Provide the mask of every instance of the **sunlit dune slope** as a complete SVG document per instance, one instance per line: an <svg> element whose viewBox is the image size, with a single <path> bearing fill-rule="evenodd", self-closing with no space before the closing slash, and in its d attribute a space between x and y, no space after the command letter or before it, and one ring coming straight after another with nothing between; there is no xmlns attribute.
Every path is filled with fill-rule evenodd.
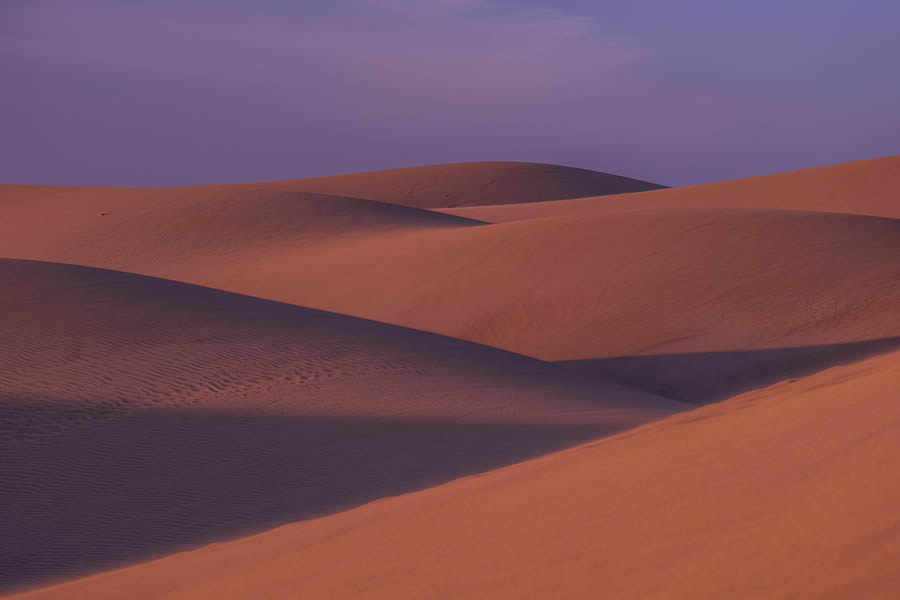
<svg viewBox="0 0 900 600"><path fill-rule="evenodd" d="M462 222L424 229L415 225L390 231L316 234L313 220L301 236L282 226L249 238L240 224L256 213L251 208L213 227L200 228L196 220L174 218L177 210L140 214L115 224L95 215L90 222L104 227L79 240L77 228L46 241L39 252L28 253L29 236L21 243L0 240L0 249L11 256L75 262L166 277L446 334L583 369L685 401L702 402L888 348L900 341L900 260L900 220L791 211L689 209L633 211L605 215L560 217L475 226Z"/></svg>
<svg viewBox="0 0 900 600"><path fill-rule="evenodd" d="M660 189L664 186L611 174L550 164L511 162L472 162L434 165L301 179L237 184L147 188L117 187L14 185L0 185L0 207L13 206L35 202L52 205L58 201L75 202L101 212L113 210L124 201L137 200L142 206L163 203L175 198L185 203L213 197L225 200L255 195L298 193L349 197L419 208L428 208L533 202L606 195Z"/></svg>
<svg viewBox="0 0 900 600"><path fill-rule="evenodd" d="M416 599L423 598L754 598L892 598L900 585L899 484L895 474L900 470L900 402L900 354L890 354L683 413L617 436L413 494L382 500L350 511L78 581L22 596L30 600L60 598L75 600L129 597L150 599L279 597Z"/></svg>
<svg viewBox="0 0 900 600"><path fill-rule="evenodd" d="M140 256L142 261L184 257L201 258L205 255L239 254L260 244L289 241L296 248L315 241L334 240L377 232L475 225L476 221L435 212L367 200L264 188L238 187L228 185L181 188L104 188L37 186L0 186L0 255L96 264L115 260L121 256Z"/></svg>
<svg viewBox="0 0 900 600"><path fill-rule="evenodd" d="M374 322L154 278L69 265L0 259L0 445L0 586L45 583L53 578L88 572L335 511L517 461L638 424L679 408L676 404L644 393L575 376L558 366L466 342Z"/></svg>
<svg viewBox="0 0 900 600"><path fill-rule="evenodd" d="M0 254L23 258L69 262L154 275L441 333L584 369L681 400L702 402L893 347L900 335L900 260L900 220L867 216L787 210L819 198L801 186L779 209L689 208L596 211L588 208L613 199L598 199L569 214L490 224L367 200L222 186L218 188L159 188L93 192L80 188L25 188L4 198L8 218L0 224ZM828 167L833 187L858 190L863 204L866 189L887 208L893 158ZM736 190L766 179L789 181L811 171L733 183ZM642 196L662 198L679 190L666 190ZM723 205L748 196L722 195ZM692 188L701 196L708 186Z"/></svg>
<svg viewBox="0 0 900 600"><path fill-rule="evenodd" d="M900 221L849 215L743 210L676 210L633 212L591 218L571 217L362 240L336 248L322 256L283 255L252 259L258 270L251 272L249 262L224 269L221 281L236 289L253 289L264 296L284 296L307 304L439 332L549 360L564 361L682 400L702 402L900 343ZM291 290L278 275L284 265L303 275ZM328 273L342 273L341 279L328 278Z"/></svg>
<svg viewBox="0 0 900 600"><path fill-rule="evenodd" d="M650 185L546 164L472 163L269 183L179 188L0 187L0 334L0 589L7 591L105 571L31 596L68 598L423 597L715 598L886 597L897 585L898 436L900 421L900 225L898 157L724 183L614 196L538 202ZM534 458L684 410L687 405L725 398L753 391L572 450ZM436 213L427 207L522 202Z"/></svg>
<svg viewBox="0 0 900 600"><path fill-rule="evenodd" d="M755 208L823 211L900 218L900 155L882 158L851 162L757 177L675 188L652 193L640 193L617 197L583 198L544 203L463 208L442 211L487 221L495 222L552 216L598 214L613 211L662 208Z"/></svg>

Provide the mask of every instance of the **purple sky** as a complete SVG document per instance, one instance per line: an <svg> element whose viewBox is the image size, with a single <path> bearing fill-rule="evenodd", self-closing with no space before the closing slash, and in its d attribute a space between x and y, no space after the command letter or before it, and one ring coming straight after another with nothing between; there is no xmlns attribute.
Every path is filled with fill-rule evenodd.
<svg viewBox="0 0 900 600"><path fill-rule="evenodd" d="M718 0L301 0L77 0L0 0L0 182L71 184L185 184L276 179L464 160L518 160L559 163L628 175L672 186L900 153L900 3L895 0L758 0L737 3Z"/></svg>

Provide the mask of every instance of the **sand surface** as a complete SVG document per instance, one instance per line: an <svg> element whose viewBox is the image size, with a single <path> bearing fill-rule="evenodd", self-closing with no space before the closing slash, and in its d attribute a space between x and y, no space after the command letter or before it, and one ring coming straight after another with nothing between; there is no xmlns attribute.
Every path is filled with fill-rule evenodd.
<svg viewBox="0 0 900 600"><path fill-rule="evenodd" d="M164 280L78 266L0 259L0 327L7 352L0 358L0 513L0 563L6 584L24 583L102 568L345 508L522 459L634 425L681 408L673 402L614 385L571 376L564 368L475 344L378 323Z"/></svg>
<svg viewBox="0 0 900 600"><path fill-rule="evenodd" d="M434 208L489 205L504 202L513 197L516 203L525 203L626 193L660 189L664 186L621 176L557 165L514 162L482 162L437 165L304 179L280 184L305 191L359 197L423 208Z"/></svg>
<svg viewBox="0 0 900 600"><path fill-rule="evenodd" d="M834 212L900 218L900 204L897 200L897 190L900 185L900 155L877 159L857 161L757 177L675 188L661 194L639 193L601 199L586 197L565 201L520 205L511 202L504 205L446 209L442 211L493 222L588 212L597 213L626 210L656 208L715 208L728 207L786 209Z"/></svg>
<svg viewBox="0 0 900 600"><path fill-rule="evenodd" d="M521 163L467 163L268 183L170 188L0 187L0 486L0 590L63 598L341 597L887 597L898 558L895 482L900 371L900 159L895 157L673 190L591 171Z"/></svg>
<svg viewBox="0 0 900 600"><path fill-rule="evenodd" d="M561 207L559 213L495 224L376 201L231 186L138 189L32 188L9 190L3 202L10 217L0 224L0 254L13 257L75 263L163 277L443 334L594 372L683 401L705 402L899 344L900 260L900 223L890 210L898 205L892 190L900 188L900 160L882 159L708 186L497 208ZM838 199L821 204L821 186L805 187L823 179L842 201L880 207L881 216L834 212ZM746 208L745 198L770 198L758 192L762 181L768 188L789 190L763 208ZM656 197L655 205L637 210L605 210L607 204L639 203ZM386 172L395 180L402 173L419 176L419 169ZM696 197L693 206L678 199Z"/></svg>
<svg viewBox="0 0 900 600"><path fill-rule="evenodd" d="M264 592L270 597L365 598L786 598L892 598L900 584L899 485L895 475L900 467L900 405L895 394L900 386L900 354L891 354L780 385L662 420L634 431L517 465L309 522L290 525L258 536L221 544L23 596L27 598L118 598L134 592L145 598L244 598Z"/></svg>

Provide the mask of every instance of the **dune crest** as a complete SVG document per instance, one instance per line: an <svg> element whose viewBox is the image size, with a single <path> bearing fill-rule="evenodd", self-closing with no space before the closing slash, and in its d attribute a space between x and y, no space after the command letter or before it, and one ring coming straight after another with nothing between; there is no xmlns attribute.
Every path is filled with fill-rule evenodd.
<svg viewBox="0 0 900 600"><path fill-rule="evenodd" d="M0 186L0 208L6 217L0 224L0 253L12 257L78 263L96 266L115 266L127 263L137 272L148 272L133 260L149 264L165 260L197 260L206 256L239 255L261 245L285 242L297 247L378 233L480 225L479 221L435 212L364 199L254 187L214 186L195 188L84 188L74 187Z"/></svg>
<svg viewBox="0 0 900 600"><path fill-rule="evenodd" d="M120 191L110 215L97 216L114 199L79 189L57 189L7 198L11 211L0 240L0 253L13 257L70 262L163 277L444 334L584 369L684 401L704 402L857 357L859 348L889 346L900 334L894 307L900 302L900 265L890 257L900 254L897 219L785 209L819 201L795 184L796 199L778 209L739 208L761 180L776 187L780 181L827 179L835 189L882 190L874 201L890 206L884 191L893 187L894 158L825 168L828 178L813 170L723 184L734 193L705 195L706 186L578 201L578 211L491 225L368 200L251 189L245 193L233 186ZM645 197L663 199L676 192L717 200L718 207L647 208L640 210L596 210L605 202L629 203ZM40 219L44 229L36 234L30 224Z"/></svg>
<svg viewBox="0 0 900 600"><path fill-rule="evenodd" d="M514 162L473 162L435 165L302 179L272 184L314 192L354 196L424 208L436 208L466 206L479 206L506 203L528 203L591 196L601 196L661 189L665 186L607 173L549 164Z"/></svg>
<svg viewBox="0 0 900 600"><path fill-rule="evenodd" d="M620 197L591 197L518 205L514 204L441 209L447 213L492 222L570 215L583 215L632 210L671 208L749 208L818 211L900 218L900 204L897 200L897 190L900 186L900 156L890 156L741 179L673 188L656 193L637 193Z"/></svg>
<svg viewBox="0 0 900 600"><path fill-rule="evenodd" d="M29 583L94 571L331 512L534 456L656 418L681 408L672 402L620 386L570 376L563 368L495 349L407 329L165 280L70 265L2 259L0 263L0 336L11 351L0 357L0 510L0 586Z"/></svg>
<svg viewBox="0 0 900 600"><path fill-rule="evenodd" d="M889 158L672 190L592 171L523 163L466 163L277 182L172 188L0 187L0 488L0 590L27 598L466 597L670 598L675 597L882 597L896 589L898 470L900 359L900 158Z"/></svg>
<svg viewBox="0 0 900 600"><path fill-rule="evenodd" d="M551 164L515 162L465 162L401 168L340 175L251 183L152 188L83 186L0 185L0 200L28 196L35 199L63 195L83 199L100 197L112 201L119 195L158 197L178 196L183 198L204 197L211 195L245 195L255 193L297 193L350 197L423 209L517 203L526 203L664 189L661 185L612 174Z"/></svg>

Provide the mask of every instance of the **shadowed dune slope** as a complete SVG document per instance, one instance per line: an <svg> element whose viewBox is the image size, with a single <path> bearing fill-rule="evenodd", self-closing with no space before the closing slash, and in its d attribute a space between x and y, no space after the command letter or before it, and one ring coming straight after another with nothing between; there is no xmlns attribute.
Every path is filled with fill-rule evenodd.
<svg viewBox="0 0 900 600"><path fill-rule="evenodd" d="M101 217L97 198L66 202L56 198L8 201L18 209L0 227L0 254L22 258L70 262L159 276L435 332L597 372L681 400L702 402L859 356L857 350L889 347L900 333L900 220L847 214L732 208L684 208L575 214L486 225L420 210L355 199L261 192L248 196L168 196L163 208L138 209L153 204L140 193L121 197L122 209ZM726 358L712 362L701 360L709 352Z"/></svg>
<svg viewBox="0 0 900 600"><path fill-rule="evenodd" d="M81 262L156 275L446 334L550 361L565 361L679 400L703 402L848 359L859 352L888 347L900 336L900 220L849 215L782 211L685 209L624 212L600 216L528 220L487 226L401 231L301 246L282 238L224 253L208 253L194 243L189 230L152 254L143 249L158 247L137 229L117 231L117 242L58 251ZM721 357L714 362L702 359L709 352Z"/></svg>
<svg viewBox="0 0 900 600"><path fill-rule="evenodd" d="M696 598L884 597L897 588L900 415L900 233L898 157L732 182L603 198L534 201L611 192L609 176L546 165L470 163L271 183L181 188L80 188L5 186L0 189L0 269L0 585L6 592L120 566L132 566L32 592L35 598L455 597ZM423 207L511 201L527 203L438 213ZM535 457L663 417L634 431L542 458ZM685 406L745 392L742 396L673 416Z"/></svg>
<svg viewBox="0 0 900 600"><path fill-rule="evenodd" d="M130 597L151 599L279 597L344 598L640 598L644 599L701 598L892 598L900 583L897 562L900 558L900 486L895 475L900 469L900 405L895 394L900 385L900 355L889 354L680 414L616 436L481 475L303 523L24 595L22 599L96 599Z"/></svg>
<svg viewBox="0 0 900 600"><path fill-rule="evenodd" d="M492 348L412 330L170 281L71 265L0 259L0 448L0 586L33 584L154 556L340 510L387 495L397 494L520 460L638 424L676 410L679 405L644 393L575 376L563 368Z"/></svg>
<svg viewBox="0 0 900 600"><path fill-rule="evenodd" d="M589 196L600 196L661 189L665 186L611 174L557 165L519 162L473 162L436 165L303 179L280 183L306 191L366 198L424 208L431 208L537 202Z"/></svg>
<svg viewBox="0 0 900 600"><path fill-rule="evenodd" d="M882 158L851 162L757 177L675 188L649 193L638 193L620 197L582 198L524 205L507 205L464 208L442 211L484 221L495 222L552 216L601 214L605 212L638 209L675 208L749 208L785 209L836 212L896 218L900 218L900 155Z"/></svg>
<svg viewBox="0 0 900 600"><path fill-rule="evenodd" d="M251 289L264 296L291 298L301 303L446 334L548 360L566 361L697 353L697 370L642 368L650 363L639 363L628 380L681 400L703 401L722 396L694 386L712 383L726 395L810 368L843 360L842 344L900 337L900 220L850 215L780 211L686 209L627 212L590 218L576 217L524 221L422 234L413 232L391 237L373 237L332 249L326 256L287 255L254 258L255 272L247 265L230 265L220 279L226 287ZM744 352L830 346L797 361L800 355ZM275 282L284 264L302 275L294 286ZM702 353L737 352L715 365L702 360ZM342 273L342 279L329 278L328 273Z"/></svg>
<svg viewBox="0 0 900 600"><path fill-rule="evenodd" d="M149 188L16 185L0 185L0 207L26 202L47 202L52 204L53 199L82 203L98 200L90 205L99 212L110 210L125 198L143 198L152 203L164 202L168 199L179 198L183 202L213 197L225 199L256 194L298 193L349 197L425 209L447 207L546 201L661 189L665 186L601 172L549 164L510 162L474 162L434 165L301 179L236 184Z"/></svg>

